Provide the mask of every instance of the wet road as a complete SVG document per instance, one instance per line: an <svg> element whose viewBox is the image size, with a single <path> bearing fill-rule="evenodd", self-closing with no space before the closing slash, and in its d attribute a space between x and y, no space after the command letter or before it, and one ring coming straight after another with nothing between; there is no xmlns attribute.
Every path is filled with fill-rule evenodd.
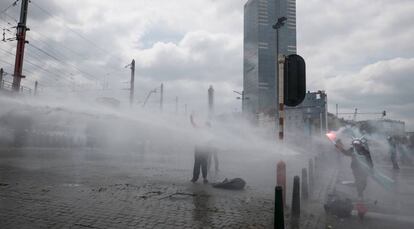
<svg viewBox="0 0 414 229"><path fill-rule="evenodd" d="M364 202L368 209L368 212L362 221L355 215L351 218L345 219L340 219L333 217L329 217L328 224L333 228L370 229L372 228L385 229L391 228L396 229L403 229L414 228L414 167L402 166L399 172L393 171L391 165L386 161L377 161L375 168L386 176L394 180L394 184L389 187L377 182L373 179L369 177L367 187L364 193ZM338 162L339 173L335 187L335 190L343 196L352 199L355 204L358 201L356 197L357 195L356 188L352 185L345 185L342 181L353 181L353 177L349 166L350 162L349 158L342 157Z"/></svg>
<svg viewBox="0 0 414 229"><path fill-rule="evenodd" d="M0 150L0 228L269 228L272 222L272 196L250 186L244 191L230 191L214 189L201 183L193 184L189 182L191 169L192 157L185 159L175 157L153 157L149 155L125 153L105 153L86 149L68 150L46 149L21 149L17 150ZM184 169L177 168L178 163Z"/></svg>

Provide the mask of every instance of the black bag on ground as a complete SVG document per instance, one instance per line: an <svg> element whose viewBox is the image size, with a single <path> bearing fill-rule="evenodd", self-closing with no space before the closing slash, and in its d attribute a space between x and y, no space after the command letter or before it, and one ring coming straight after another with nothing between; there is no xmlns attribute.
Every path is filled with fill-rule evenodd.
<svg viewBox="0 0 414 229"><path fill-rule="evenodd" d="M351 216L351 213L353 209L353 205L351 200L347 198L342 198L340 197L336 194L330 194L328 197L326 204L324 204L324 208L326 212L326 213L331 214L337 216L341 218L346 218Z"/></svg>
<svg viewBox="0 0 414 229"><path fill-rule="evenodd" d="M239 178L236 178L229 180L227 178L222 182L218 183L214 183L211 185L215 188L219 188L233 190L240 190L244 188L246 184L246 183L243 179Z"/></svg>

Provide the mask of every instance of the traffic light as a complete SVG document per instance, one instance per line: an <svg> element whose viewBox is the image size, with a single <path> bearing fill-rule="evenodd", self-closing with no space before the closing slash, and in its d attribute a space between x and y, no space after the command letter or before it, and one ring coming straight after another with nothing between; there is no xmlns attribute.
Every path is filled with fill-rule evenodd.
<svg viewBox="0 0 414 229"><path fill-rule="evenodd" d="M296 54L291 55L287 56L285 61L284 68L284 104L287 106L296 106L300 104L304 100L306 93L306 68L304 59L300 56Z"/></svg>

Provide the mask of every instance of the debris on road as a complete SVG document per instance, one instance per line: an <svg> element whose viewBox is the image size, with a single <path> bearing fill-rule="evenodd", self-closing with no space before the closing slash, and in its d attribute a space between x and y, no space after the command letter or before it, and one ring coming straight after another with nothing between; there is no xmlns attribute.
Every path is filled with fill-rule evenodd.
<svg viewBox="0 0 414 229"><path fill-rule="evenodd" d="M148 192L143 194L144 195L138 196L143 199L147 199L154 196L159 195L163 194L162 193L161 191L152 191Z"/></svg>
<svg viewBox="0 0 414 229"><path fill-rule="evenodd" d="M180 192L177 192L172 194L171 194L167 196L160 198L159 200L165 199L173 197L177 195L185 196L200 197L210 197L210 195L204 194L187 193Z"/></svg>
<svg viewBox="0 0 414 229"><path fill-rule="evenodd" d="M367 207L362 203L357 203L355 206L356 209L358 213L358 218L359 216L360 220L364 220L363 219L365 215L368 211Z"/></svg>

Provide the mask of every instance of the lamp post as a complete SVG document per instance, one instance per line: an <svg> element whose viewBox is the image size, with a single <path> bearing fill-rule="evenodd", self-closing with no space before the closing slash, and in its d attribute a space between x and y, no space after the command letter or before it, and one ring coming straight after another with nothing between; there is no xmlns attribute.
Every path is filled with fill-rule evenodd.
<svg viewBox="0 0 414 229"><path fill-rule="evenodd" d="M237 98L237 99L242 101L242 113L243 111L244 105L244 101L247 100L249 100L249 97L245 97L244 91L241 91L241 92L233 90L233 92L241 96L235 98Z"/></svg>
<svg viewBox="0 0 414 229"><path fill-rule="evenodd" d="M279 125L278 124L275 114L275 126L279 126L279 131L279 140L283 140L284 136L284 105L283 98L284 94L283 89L284 85L283 78L283 69L279 72L279 65L280 63L283 67L284 61L283 57L279 54L279 29L284 25L287 18L283 16L283 17L278 18L276 23L271 27L276 30L276 54L277 54L275 59L276 64L275 79L275 86L277 81L278 83L278 94L276 94L276 98L278 98L279 123Z"/></svg>
<svg viewBox="0 0 414 229"><path fill-rule="evenodd" d="M288 19L285 17L282 17L278 18L277 22L271 27L276 30L276 51L278 57L279 54L279 29L286 23L284 22Z"/></svg>

